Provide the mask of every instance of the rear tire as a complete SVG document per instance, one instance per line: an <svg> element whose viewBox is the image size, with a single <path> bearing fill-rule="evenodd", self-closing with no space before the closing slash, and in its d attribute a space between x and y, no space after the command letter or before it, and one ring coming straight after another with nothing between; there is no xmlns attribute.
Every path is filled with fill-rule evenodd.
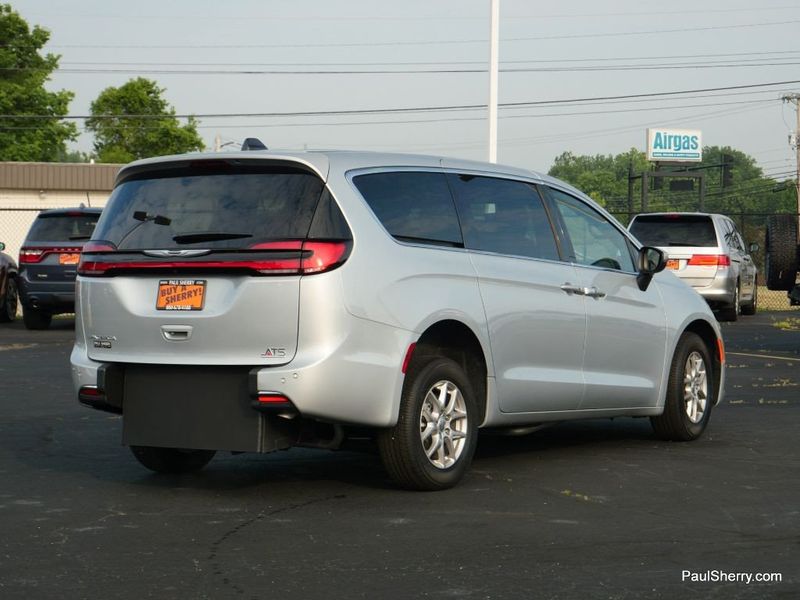
<svg viewBox="0 0 800 600"><path fill-rule="evenodd" d="M407 489L432 491L449 488L457 484L468 469L476 447L478 415L476 399L468 378L459 364L448 358L432 357L411 366L403 390L398 421L394 427L381 432L378 441L381 458L388 473L397 484Z"/></svg>
<svg viewBox="0 0 800 600"><path fill-rule="evenodd" d="M52 320L52 315L37 309L23 307L23 321L26 328L30 330L44 330L49 328Z"/></svg>
<svg viewBox="0 0 800 600"><path fill-rule="evenodd" d="M9 277L7 283L5 296L4 296L0 305L0 322L8 323L13 321L16 317L18 302L18 293L16 281L13 277Z"/></svg>
<svg viewBox="0 0 800 600"><path fill-rule="evenodd" d="M742 305L741 310L742 315L750 316L755 315L757 311L758 291L758 286L756 281L754 284L752 296L752 301L746 304Z"/></svg>
<svg viewBox="0 0 800 600"><path fill-rule="evenodd" d="M199 470L206 466L214 456L216 452L212 450L188 450L158 447L130 446L131 450L136 459L145 467L157 473L177 474L191 472Z"/></svg>
<svg viewBox="0 0 800 600"><path fill-rule="evenodd" d="M789 214L778 214L768 216L765 243L765 274L768 289L775 290L790 291L794 287L798 269L798 229L797 216Z"/></svg>
<svg viewBox="0 0 800 600"><path fill-rule="evenodd" d="M734 322L738 320L738 317L741 311L740 298L740 286L738 280L734 292L733 301L731 305L719 310L719 321L725 321Z"/></svg>
<svg viewBox="0 0 800 600"><path fill-rule="evenodd" d="M701 338L696 334L687 331L680 339L675 351L670 369L664 412L660 416L651 417L651 423L658 437L666 440L681 441L691 441L701 436L708 423L715 398L716 389L709 350Z"/></svg>

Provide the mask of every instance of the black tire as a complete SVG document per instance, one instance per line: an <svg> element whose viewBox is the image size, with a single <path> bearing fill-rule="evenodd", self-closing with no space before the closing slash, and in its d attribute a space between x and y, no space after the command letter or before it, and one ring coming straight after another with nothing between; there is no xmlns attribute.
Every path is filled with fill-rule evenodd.
<svg viewBox="0 0 800 600"><path fill-rule="evenodd" d="M449 488L457 484L468 470L476 447L478 416L476 399L468 378L461 367L455 361L441 357L429 357L411 365L403 389L398 422L394 427L381 432L378 441L381 458L388 473L397 484L407 489L433 491ZM440 409L434 391L447 394L451 411ZM428 459L426 444L431 451L432 458ZM453 410L453 405L460 405L461 409ZM429 427L422 428L425 420Z"/></svg>
<svg viewBox="0 0 800 600"><path fill-rule="evenodd" d="M156 447L138 446L131 446L130 448L133 454L142 465L155 472L173 474L186 473L199 470L206 466L214 456L216 452L212 450L188 450Z"/></svg>
<svg viewBox="0 0 800 600"><path fill-rule="evenodd" d="M751 302L742 305L741 310L742 315L750 316L755 315L757 311L758 293L758 286L756 281L754 284L752 298Z"/></svg>
<svg viewBox="0 0 800 600"><path fill-rule="evenodd" d="M765 243L765 275L768 290L776 290L789 291L794 287L798 269L798 229L797 216L789 214L778 214L768 216Z"/></svg>
<svg viewBox="0 0 800 600"><path fill-rule="evenodd" d="M740 296L740 283L737 281L734 293L732 304L723 308L718 311L718 321L725 321L734 322L738 320L738 317L741 311Z"/></svg>
<svg viewBox="0 0 800 600"><path fill-rule="evenodd" d="M16 281L13 277L9 277L6 288L6 292L0 304L0 322L6 323L14 321L16 317L18 301L18 291Z"/></svg>
<svg viewBox="0 0 800 600"><path fill-rule="evenodd" d="M670 368L664 412L660 416L651 417L651 423L658 437L666 440L681 441L691 441L701 436L708 423L715 399L716 387L710 352L703 340L695 333L687 332L682 335L677 345ZM702 407L702 414L698 409L693 418L690 414L692 405L699 408L699 403L693 402L694 398L701 398L704 394L693 395L695 385L687 393L687 379L692 371L690 360L695 361L700 358L705 372L705 403ZM703 390L700 385L697 390Z"/></svg>
<svg viewBox="0 0 800 600"><path fill-rule="evenodd" d="M52 320L52 315L37 309L23 307L23 321L26 328L30 330L44 330L49 328Z"/></svg>

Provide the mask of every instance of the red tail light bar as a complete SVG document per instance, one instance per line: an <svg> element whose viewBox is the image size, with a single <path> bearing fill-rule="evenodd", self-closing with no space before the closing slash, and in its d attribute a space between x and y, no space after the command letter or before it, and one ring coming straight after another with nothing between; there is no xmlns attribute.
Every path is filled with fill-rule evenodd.
<svg viewBox="0 0 800 600"><path fill-rule="evenodd" d="M731 263L729 255L722 255L711 254L707 255L693 255L688 262L688 266L707 266L728 267Z"/></svg>
<svg viewBox="0 0 800 600"><path fill-rule="evenodd" d="M25 246L20 249L19 256L19 263L25 264L40 263L48 254L77 254L82 252L81 247L45 247Z"/></svg>
<svg viewBox="0 0 800 600"><path fill-rule="evenodd" d="M331 270L339 266L346 260L350 250L350 241L304 241L294 240L283 242L272 242L257 244L245 250L249 256L245 259L237 257L237 253L231 253L229 258L205 259L201 258L192 260L177 258L158 260L122 259L112 244L105 242L89 242L84 249L78 269L78 274L85 276L105 276L120 271L178 270L182 271L213 270L244 270L263 275L314 274ZM251 256L264 254L256 259Z"/></svg>

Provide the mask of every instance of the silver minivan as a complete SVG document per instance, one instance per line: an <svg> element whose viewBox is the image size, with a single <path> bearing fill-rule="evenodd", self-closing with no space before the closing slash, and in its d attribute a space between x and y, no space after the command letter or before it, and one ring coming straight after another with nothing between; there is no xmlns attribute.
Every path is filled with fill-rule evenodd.
<svg viewBox="0 0 800 600"><path fill-rule="evenodd" d="M660 438L689 441L701 435L723 393L725 357L720 330L707 304L668 271L662 251L642 246L618 222L581 192L553 178L516 168L428 156L343 152L245 152L184 155L135 162L123 168L94 234L82 253L77 284L76 342L71 357L74 388L82 404L122 415L122 440L144 466L158 472L182 472L201 468L219 451L262 453L297 446L336 449L352 436L373 436L389 475L402 487L432 490L453 486L466 474L474 452L479 428L511 428L580 418L649 417Z"/></svg>
<svg viewBox="0 0 800 600"><path fill-rule="evenodd" d="M671 270L703 296L712 307L717 310L720 320L737 321L739 314L754 315L757 309L757 269L749 253L758 251L758 245L754 243L747 247L734 222L726 215L699 213L648 213L634 216L629 225L630 230L642 243L660 248L667 254L667 269Z"/></svg>

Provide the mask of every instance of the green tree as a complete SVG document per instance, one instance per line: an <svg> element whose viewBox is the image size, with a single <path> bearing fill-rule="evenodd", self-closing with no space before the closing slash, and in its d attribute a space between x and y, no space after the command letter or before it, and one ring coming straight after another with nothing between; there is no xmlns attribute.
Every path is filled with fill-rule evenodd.
<svg viewBox="0 0 800 600"><path fill-rule="evenodd" d="M706 187L704 210L731 214L754 213L794 212L796 204L791 182L781 182L765 175L754 159L745 153L730 147L706 146L703 150L703 162L685 165L693 173L705 173ZM586 156L565 152L556 158L549 174L573 184L610 210L620 213L627 211L628 182L629 167L637 175L654 169L654 165L648 162L644 153L634 148L623 154ZM691 191L670 191L669 180L662 180L660 187L651 181L648 210L670 210L685 211L698 209L699 191L697 186ZM724 154L731 157L731 185L722 187L722 167ZM634 189L634 207L638 210L641 194L641 180L637 180ZM678 167L664 167L673 171Z"/></svg>
<svg viewBox="0 0 800 600"><path fill-rule="evenodd" d="M86 127L95 135L94 150L100 162L124 163L138 159L167 154L175 154L204 149L204 144L197 132L197 121L191 116L183 127L175 116L175 111L162 96L165 88L159 88L154 81L143 78L135 78L119 87L109 87L102 91L91 106L91 116L86 122Z"/></svg>
<svg viewBox="0 0 800 600"><path fill-rule="evenodd" d="M44 87L52 72L57 69L60 56L51 54L41 55L40 51L48 41L50 33L36 25L31 29L26 21L7 4L0 4L0 106L0 161L53 161L66 151L66 141L75 139L78 133L75 124L66 122L62 119L67 113L73 93L65 90L50 92Z"/></svg>
<svg viewBox="0 0 800 600"><path fill-rule="evenodd" d="M608 200L626 196L627 192L629 165L632 165L634 172L640 172L648 167L645 154L633 147L628 152L617 155L596 155L592 156L576 155L570 152L565 152L556 158L548 174L570 183L580 189L602 205Z"/></svg>

